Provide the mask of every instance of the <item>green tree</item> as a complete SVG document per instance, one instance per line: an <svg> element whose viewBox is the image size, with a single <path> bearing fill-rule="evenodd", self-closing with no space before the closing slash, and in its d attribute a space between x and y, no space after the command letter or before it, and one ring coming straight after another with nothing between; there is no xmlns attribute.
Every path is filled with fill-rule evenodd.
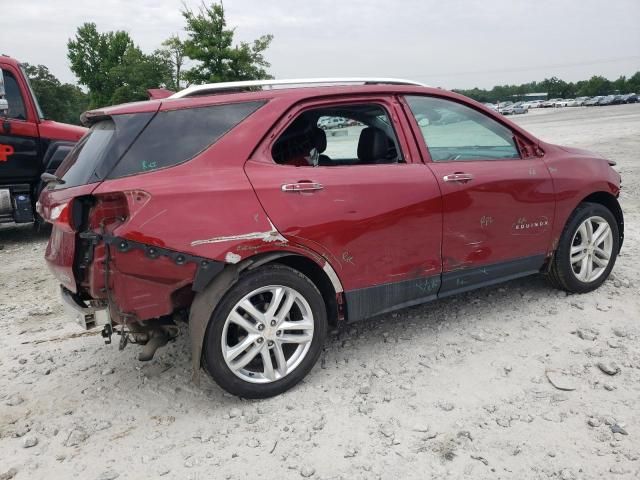
<svg viewBox="0 0 640 480"><path fill-rule="evenodd" d="M620 76L619 78L612 82L612 87L614 91L614 93L621 94L626 93L627 84L626 77L624 76Z"/></svg>
<svg viewBox="0 0 640 480"><path fill-rule="evenodd" d="M167 85L167 87L176 91L181 90L182 68L184 64L185 54L185 45L177 35L173 35L162 43L162 48L156 51L156 54L163 58L166 63L172 67L171 83Z"/></svg>
<svg viewBox="0 0 640 480"><path fill-rule="evenodd" d="M27 63L22 63L33 89L36 97L41 107L46 118L66 123L80 124L80 114L88 108L88 96L79 87L69 84L63 84L43 65L31 65Z"/></svg>
<svg viewBox="0 0 640 480"><path fill-rule="evenodd" d="M109 103L115 104L148 99L147 89L154 88L169 83L171 78L171 66L159 54L146 55L137 47L131 45L124 54L119 65L115 66L109 71L109 75L116 87L111 95Z"/></svg>
<svg viewBox="0 0 640 480"><path fill-rule="evenodd" d="M578 96L589 96L606 95L611 93L612 89L611 82L604 77L600 76L592 76L581 88L578 92Z"/></svg>
<svg viewBox="0 0 640 480"><path fill-rule="evenodd" d="M234 46L233 41L235 29L227 27L223 4L212 3L209 7L203 4L196 13L185 7L182 13L186 21L186 30L188 37L184 42L184 52L187 57L198 62L196 66L185 72L184 77L188 82L195 83L222 82L240 80L267 79L272 77L265 71L270 65L263 56L273 39L273 35L264 35L250 43L244 41Z"/></svg>
<svg viewBox="0 0 640 480"><path fill-rule="evenodd" d="M166 58L159 54L146 55L136 46L127 32L121 31L99 33L95 23L84 23L77 31L75 38L68 41L68 57L71 63L71 69L79 79L79 83L89 88L90 108L124 102L147 99L146 89L163 86L171 82L171 70Z"/></svg>
<svg viewBox="0 0 640 480"><path fill-rule="evenodd" d="M627 80L627 85L626 87L627 93L633 93L640 94L640 71L638 72L637 72Z"/></svg>

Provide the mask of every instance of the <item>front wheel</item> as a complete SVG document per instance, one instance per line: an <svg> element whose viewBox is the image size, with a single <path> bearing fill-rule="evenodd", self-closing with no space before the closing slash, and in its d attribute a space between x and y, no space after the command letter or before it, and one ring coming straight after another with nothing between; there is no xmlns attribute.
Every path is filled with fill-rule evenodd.
<svg viewBox="0 0 640 480"><path fill-rule="evenodd" d="M609 209L602 205L593 203L585 202L578 207L567 222L552 262L548 277L553 286L574 293L586 293L599 287L608 277L615 263L620 246L619 231L617 221Z"/></svg>
<svg viewBox="0 0 640 480"><path fill-rule="evenodd" d="M203 351L205 367L216 382L229 393L247 398L266 398L282 393L297 384L311 369L320 355L327 329L327 318L325 305L322 296L315 285L306 276L286 265L268 265L246 274L229 290L213 313L205 337Z"/></svg>

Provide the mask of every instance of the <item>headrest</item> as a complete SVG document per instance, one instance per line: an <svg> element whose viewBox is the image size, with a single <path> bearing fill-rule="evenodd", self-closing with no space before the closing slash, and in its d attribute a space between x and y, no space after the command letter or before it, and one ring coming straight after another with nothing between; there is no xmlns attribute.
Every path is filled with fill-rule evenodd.
<svg viewBox="0 0 640 480"><path fill-rule="evenodd" d="M325 131L318 127L314 127L312 134L312 139L314 147L317 149L318 153L321 153L325 151L327 146L327 140Z"/></svg>
<svg viewBox="0 0 640 480"><path fill-rule="evenodd" d="M388 153L389 147L389 141L387 135L380 129L373 127L367 127L362 130L360 134L357 153L359 160L363 163L374 163L375 161L384 159Z"/></svg>

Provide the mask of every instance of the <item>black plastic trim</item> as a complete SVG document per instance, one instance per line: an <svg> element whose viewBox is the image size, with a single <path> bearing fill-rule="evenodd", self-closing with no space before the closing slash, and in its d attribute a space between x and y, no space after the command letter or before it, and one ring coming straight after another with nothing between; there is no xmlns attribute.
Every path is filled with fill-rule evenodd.
<svg viewBox="0 0 640 480"><path fill-rule="evenodd" d="M475 289L484 287L540 272L544 264L546 257L545 253L539 255L531 256L470 269L463 269L444 273L442 276L442 285L438 297L441 298Z"/></svg>
<svg viewBox="0 0 640 480"><path fill-rule="evenodd" d="M531 256L474 268L466 268L442 274L380 285L345 292L347 320L350 323L399 309L432 301L436 299L492 285L517 278L539 273L543 266L546 259L545 254Z"/></svg>
<svg viewBox="0 0 640 480"><path fill-rule="evenodd" d="M352 322L402 308L428 302L436 299L441 280L438 275L379 285L345 292L345 297L347 309L347 321Z"/></svg>

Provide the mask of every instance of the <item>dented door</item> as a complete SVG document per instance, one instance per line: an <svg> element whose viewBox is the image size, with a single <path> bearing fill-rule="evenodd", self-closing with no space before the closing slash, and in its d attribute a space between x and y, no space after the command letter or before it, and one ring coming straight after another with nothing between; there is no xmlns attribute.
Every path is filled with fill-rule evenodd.
<svg viewBox="0 0 640 480"><path fill-rule="evenodd" d="M245 165L245 170L265 210L277 229L290 241L304 246L324 256L335 269L345 289L350 320L381 313L399 305L412 304L435 296L439 287L441 268L440 254L442 219L439 187L432 173L415 157L418 163L413 163L412 149L408 146L402 122L394 125L405 163L302 167L275 163L271 156L271 145L268 141ZM399 121L394 104L386 103L386 108L394 123ZM360 98L362 102L385 103L382 99L369 100ZM286 125L269 137L274 140ZM286 118L295 118L295 112Z"/></svg>
<svg viewBox="0 0 640 480"><path fill-rule="evenodd" d="M428 164L441 185L443 199L443 271L448 272L459 269L478 267L532 257L541 265L549 245L555 205L553 187L550 175L543 161L537 158L495 161L435 162ZM458 174L470 175L470 180L448 181L444 178Z"/></svg>
<svg viewBox="0 0 640 480"><path fill-rule="evenodd" d="M543 265L549 248L555 208L554 188L550 174L541 156L541 151L533 142L498 119L461 100L457 101L431 96L405 96L405 108L426 164L436 177L442 193L443 211L443 272L440 296L459 292L538 271Z"/></svg>

